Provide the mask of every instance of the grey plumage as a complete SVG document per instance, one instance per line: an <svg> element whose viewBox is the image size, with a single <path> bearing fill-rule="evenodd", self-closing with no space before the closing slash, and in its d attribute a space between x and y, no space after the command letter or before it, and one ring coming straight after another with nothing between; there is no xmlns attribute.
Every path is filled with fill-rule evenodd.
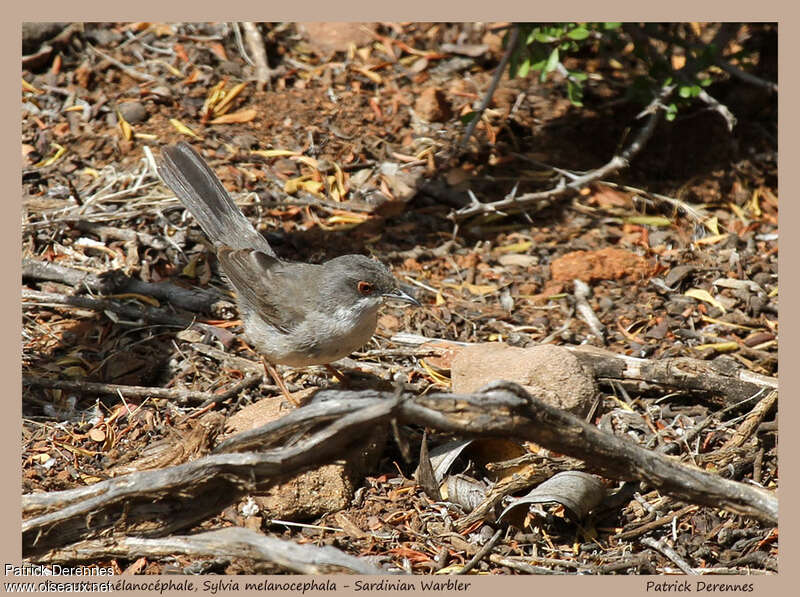
<svg viewBox="0 0 800 597"><path fill-rule="evenodd" d="M213 243L241 249L256 249L272 256L276 255L268 242L252 225L240 210L213 171L188 143L182 142L176 145L166 147L161 151L164 159L158 170L160 176L197 220L204 232Z"/></svg>
<svg viewBox="0 0 800 597"><path fill-rule="evenodd" d="M257 350L271 362L297 366L329 363L347 355L365 344L374 333L378 309L385 296L418 304L414 298L402 291L386 266L363 255L344 255L318 265L284 261L278 258L266 239L256 230L239 209L212 170L190 145L183 143L164 148L159 174L195 218L214 245L223 271L237 293L237 301L246 334Z"/></svg>

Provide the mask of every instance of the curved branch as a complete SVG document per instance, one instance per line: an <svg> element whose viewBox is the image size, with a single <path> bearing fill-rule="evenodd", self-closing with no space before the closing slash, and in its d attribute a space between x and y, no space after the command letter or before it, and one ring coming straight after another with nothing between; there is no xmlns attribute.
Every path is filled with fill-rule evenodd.
<svg viewBox="0 0 800 597"><path fill-rule="evenodd" d="M341 457L345 449L369 430L393 418L404 423L419 424L468 436L512 437L537 443L547 448L586 461L586 469L619 480L641 480L667 494L689 502L724 508L773 523L777 521L778 503L774 494L759 488L721 478L602 431L567 412L548 405L527 394L519 385L496 381L477 393L464 395L440 394L417 396L385 392L320 391L315 402L272 424L268 436L285 435L288 429L311 428L314 422L334 421L297 445L258 452L216 454L164 470L134 473L76 490L23 496L23 513L34 516L23 522L23 551L27 557L75 542L95 538L108 533L157 537L186 527L216 513L249 492L267 489L283 476ZM247 449L258 449L252 433L246 441Z"/></svg>

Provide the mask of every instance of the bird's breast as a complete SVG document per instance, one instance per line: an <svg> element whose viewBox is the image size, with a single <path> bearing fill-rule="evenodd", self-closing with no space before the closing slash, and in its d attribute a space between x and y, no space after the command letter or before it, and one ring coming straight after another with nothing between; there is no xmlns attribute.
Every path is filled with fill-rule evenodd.
<svg viewBox="0 0 800 597"><path fill-rule="evenodd" d="M289 333L285 333L277 330L262 320L260 325L244 325L248 336L260 353L272 362L297 367L327 364L345 357L357 349L367 344L376 329L378 309L363 309L338 307L326 313L318 312L311 315Z"/></svg>

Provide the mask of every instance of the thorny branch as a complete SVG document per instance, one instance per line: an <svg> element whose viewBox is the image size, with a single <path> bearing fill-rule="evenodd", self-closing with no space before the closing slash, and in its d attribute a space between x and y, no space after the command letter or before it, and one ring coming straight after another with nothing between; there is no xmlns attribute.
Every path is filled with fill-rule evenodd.
<svg viewBox="0 0 800 597"><path fill-rule="evenodd" d="M667 85L637 117L648 115L648 119L629 145L619 154L614 156L604 165L581 176L576 177L567 184L562 177L555 187L549 190L525 194L516 198L515 190L503 199L495 202L481 203L472 195L472 202L467 206L451 212L449 218L458 221L477 215L488 213L502 213L506 211L518 211L540 202L551 201L571 191L577 191L591 183L604 178L628 166L630 162L644 147L653 134L664 108L663 104L674 90L675 85Z"/></svg>

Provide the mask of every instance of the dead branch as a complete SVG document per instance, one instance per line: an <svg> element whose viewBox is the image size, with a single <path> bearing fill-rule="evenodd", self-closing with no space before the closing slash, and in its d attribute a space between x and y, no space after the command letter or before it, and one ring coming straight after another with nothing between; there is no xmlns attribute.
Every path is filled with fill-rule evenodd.
<svg viewBox="0 0 800 597"><path fill-rule="evenodd" d="M500 62L496 68L489 86L486 91L480 105L468 125L462 139L459 144L459 148L462 149L466 146L483 114L489 104L498 85L503 72L513 53L516 48L519 34L519 25L513 25L507 41L506 49L501 58Z"/></svg>
<svg viewBox="0 0 800 597"><path fill-rule="evenodd" d="M769 80L763 79L743 70L720 58L715 61L715 64L733 76L747 83L764 88L773 93L778 93L778 84Z"/></svg>
<svg viewBox="0 0 800 597"><path fill-rule="evenodd" d="M41 563L68 563L116 558L134 559L139 557L154 558L171 557L179 553L203 557L214 557L229 561L236 558L244 558L259 562L270 562L299 574L325 574L346 572L358 574L387 574L386 570L373 565L364 559L351 556L332 546L301 545L294 542L264 535L249 529L238 527L231 527L197 534L151 539L136 537L114 537L79 542L63 549L54 550L37 559Z"/></svg>
<svg viewBox="0 0 800 597"><path fill-rule="evenodd" d="M479 202L474 197L470 205L451 212L448 217L457 221L465 219L479 214L521 210L541 202L548 202L558 198L569 192L577 191L593 182L604 178L628 166L632 158L640 152L653 134L663 109L663 103L671 94L676 86L664 86L661 91L637 117L649 115L647 121L633 140L624 150L600 167L574 179L565 184L563 177L554 188L539 192L525 194L518 197L512 192L502 200L486 203Z"/></svg>
<svg viewBox="0 0 800 597"><path fill-rule="evenodd" d="M245 378L233 384L227 389L219 393L200 392L177 388L166 388L124 385L76 380L47 379L33 376L23 375L23 386L58 389L76 392L86 395L105 395L122 396L126 398L145 398L150 397L168 399L180 404L200 404L204 406L213 403L222 402L259 382L264 375L260 373L252 373Z"/></svg>
<svg viewBox="0 0 800 597"><path fill-rule="evenodd" d="M103 533L157 537L190 526L228 506L247 493L262 492L279 480L283 473L298 472L313 464L331 461L349 445L373 429L377 422L387 419L397 400L372 399L367 406L339 419L307 440L294 446L257 453L211 455L192 462L156 471L144 471L112 479L84 488L48 494L32 494L27 496L25 510L29 513L47 512L23 522L24 549L33 555L74 542L96 538Z"/></svg>
<svg viewBox="0 0 800 597"><path fill-rule="evenodd" d="M195 323L195 319L164 309L146 306L140 306L130 302L125 303L120 301L108 299L98 299L80 296L68 296L56 293L49 293L22 289L22 299L31 303L61 305L105 312L109 311L116 314L134 321L140 320L155 324L170 325L176 327L187 327Z"/></svg>
<svg viewBox="0 0 800 597"><path fill-rule="evenodd" d="M291 446L237 454L216 454L164 470L135 473L79 489L23 496L23 513L31 517L23 522L23 550L27 557L108 533L158 537L186 527L216 513L249 492L264 491L281 477L336 458L344 449L373 428L394 418L400 422L425 425L438 430L472 436L500 436L532 441L557 452L585 460L588 470L618 480L637 479L685 502L709 505L771 522L777 521L778 500L773 493L686 466L667 456L642 448L628 440L607 434L572 415L531 397L519 385L496 381L477 393L465 395L437 394L419 396L373 391L360 392L328 390L318 393L314 403L260 429L249 431L243 444L233 438L219 448L256 447L257 436L273 439L331 421L306 439Z"/></svg>
<svg viewBox="0 0 800 597"><path fill-rule="evenodd" d="M696 460L701 463L712 463L719 471L738 461L740 465L742 461L742 451L746 451L745 445L756 431L766 415L777 404L778 396L777 390L773 390L762 399L755 406L746 416L734 433L725 443L722 447L709 453L698 455Z"/></svg>
<svg viewBox="0 0 800 597"><path fill-rule="evenodd" d="M259 31L256 23L247 21L242 23L245 34L245 39L249 50L252 55L252 59L255 64L256 70L257 89L263 90L271 85L272 72L268 65L265 44Z"/></svg>
<svg viewBox="0 0 800 597"><path fill-rule="evenodd" d="M87 48L92 52L98 55L103 61L120 69L123 73L140 82L154 82L159 80L150 74L139 71L106 54L89 44L87 44Z"/></svg>
<svg viewBox="0 0 800 597"><path fill-rule="evenodd" d="M736 403L750 399L765 390L778 390L778 380L742 369L726 370L718 363L683 357L670 358L656 361L622 355L591 346L565 346L577 356L583 365L590 368L598 381L610 380L629 381L662 385L683 390L699 391L707 394L723 396L728 403Z"/></svg>
<svg viewBox="0 0 800 597"><path fill-rule="evenodd" d="M484 558L489 554L501 537L503 533L503 528L497 530L494 534L478 552L473 557L466 565L457 572L458 574L466 574L471 570Z"/></svg>
<svg viewBox="0 0 800 597"><path fill-rule="evenodd" d="M645 537L640 540L641 543L661 553L675 564L684 574L691 575L696 575L699 573L695 570L673 549L662 539L657 540L650 537Z"/></svg>
<svg viewBox="0 0 800 597"><path fill-rule="evenodd" d="M233 311L233 301L228 299L222 292L195 288L186 288L167 282L152 283L132 278L118 270L95 274L49 262L27 258L22 260L22 274L24 279L55 281L73 286L78 290L86 289L106 295L126 293L139 294L170 302L177 307L191 311L211 313L218 317L225 316L229 318Z"/></svg>
<svg viewBox="0 0 800 597"><path fill-rule="evenodd" d="M129 241L133 241L145 246L160 250L166 249L169 245L163 237L131 229L109 226L93 222L82 220L76 220L70 224L80 231L99 236L105 242L106 239Z"/></svg>

